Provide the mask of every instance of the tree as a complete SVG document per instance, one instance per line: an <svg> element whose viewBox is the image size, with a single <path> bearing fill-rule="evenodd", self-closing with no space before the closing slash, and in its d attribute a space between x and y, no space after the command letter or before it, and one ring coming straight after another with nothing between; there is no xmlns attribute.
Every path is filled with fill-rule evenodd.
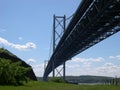
<svg viewBox="0 0 120 90"><path fill-rule="evenodd" d="M14 63L10 60L5 59L1 58L0 59L0 85L18 85L23 84L23 83L28 81L28 76L27 78L26 74L30 69L31 68L26 68L22 66L21 67L21 62L14 62Z"/></svg>

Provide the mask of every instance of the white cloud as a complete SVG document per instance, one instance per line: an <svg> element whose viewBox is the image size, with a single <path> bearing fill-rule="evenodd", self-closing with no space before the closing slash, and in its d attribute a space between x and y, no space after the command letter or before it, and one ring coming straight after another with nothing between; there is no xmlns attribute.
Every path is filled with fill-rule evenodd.
<svg viewBox="0 0 120 90"><path fill-rule="evenodd" d="M113 59L120 60L120 55L115 55L117 56L109 56L110 59Z"/></svg>
<svg viewBox="0 0 120 90"><path fill-rule="evenodd" d="M95 59L92 58L92 61L95 62L100 62L104 61L104 58L103 57L99 57Z"/></svg>
<svg viewBox="0 0 120 90"><path fill-rule="evenodd" d="M27 42L25 45L15 44L11 43L11 47L12 47L19 50L25 50L32 49L36 48L36 45L35 44L31 42Z"/></svg>
<svg viewBox="0 0 120 90"><path fill-rule="evenodd" d="M34 63L37 61L35 59L31 58L27 60L28 65L29 64Z"/></svg>
<svg viewBox="0 0 120 90"><path fill-rule="evenodd" d="M116 57L119 61L120 59L120 55L117 55Z"/></svg>
<svg viewBox="0 0 120 90"><path fill-rule="evenodd" d="M66 67L67 71L67 75L84 75L93 74L93 69L92 68L93 66L92 65L96 63L99 63L104 61L104 58L100 57L96 58L73 58L71 61L67 62Z"/></svg>
<svg viewBox="0 0 120 90"><path fill-rule="evenodd" d="M92 63L90 62L86 62L84 63L83 63L82 67L86 68L90 68Z"/></svg>
<svg viewBox="0 0 120 90"><path fill-rule="evenodd" d="M90 63L95 62L100 62L104 61L104 58L100 57L96 58L74 58L73 57L72 62L79 63L87 63L90 62L88 63L92 62Z"/></svg>
<svg viewBox="0 0 120 90"><path fill-rule="evenodd" d="M84 58L74 58L73 57L72 62L78 62L82 63L86 61L86 59Z"/></svg>
<svg viewBox="0 0 120 90"><path fill-rule="evenodd" d="M13 48L20 50L22 50L35 49L36 47L36 45L34 43L30 42L28 42L24 45L16 44L12 43L1 37L0 38L0 44L12 47Z"/></svg>
<svg viewBox="0 0 120 90"><path fill-rule="evenodd" d="M73 58L73 59L72 61L68 61L66 64L66 75L76 75L74 76L79 75L77 76L82 75L90 75L105 76L110 76L115 77L117 75L119 78L120 76L120 72L119 74L120 70L120 66L116 65L112 63L105 63L101 65L97 66L94 66L94 63L95 65L98 61L100 64L100 62L104 63L101 61L104 61L104 58L100 57L96 58L83 58L85 59L81 58ZM38 76L43 76L44 72L44 65L43 63L41 64L32 64L33 69L37 77ZM62 66L61 66L56 69L60 70ZM33 61L34 63L34 60L30 59L27 61ZM52 75L51 73L50 75Z"/></svg>
<svg viewBox="0 0 120 90"><path fill-rule="evenodd" d="M18 37L19 40L23 40L23 38L22 37Z"/></svg>
<svg viewBox="0 0 120 90"><path fill-rule="evenodd" d="M67 76L68 75L74 75L72 76L76 75L74 76L79 75L77 76L82 75L89 75L104 76L112 76L112 77L116 76L120 77L120 66L115 65L111 63L106 63L100 66L97 67L93 66L95 67L91 66L91 64L90 63L86 63L86 65L82 65L84 66L77 64L69 64L68 62L66 69Z"/></svg>
<svg viewBox="0 0 120 90"><path fill-rule="evenodd" d="M114 59L116 57L112 56L109 56L110 59Z"/></svg>
<svg viewBox="0 0 120 90"><path fill-rule="evenodd" d="M80 68L80 65L79 64L75 64L73 65L67 64L66 67L70 69Z"/></svg>
<svg viewBox="0 0 120 90"><path fill-rule="evenodd" d="M34 71L36 76L41 76L42 77L44 73L44 64L37 64L32 66L33 70Z"/></svg>
<svg viewBox="0 0 120 90"><path fill-rule="evenodd" d="M105 63L103 66L99 67L98 67L94 70L98 73L100 74L98 75L102 75L107 76L105 75L113 76L113 77L117 75L119 75L120 77L120 72L119 74L120 70L120 66L115 65L111 63Z"/></svg>
<svg viewBox="0 0 120 90"><path fill-rule="evenodd" d="M120 76L120 66L118 66L112 63L106 63L100 66L101 65L97 66L99 67L93 66L92 67L90 62L86 62L81 64L77 63L73 63L72 60L70 63L70 60L67 64L66 62L66 75L74 75L72 76L76 75L74 76L79 75L77 76L82 75L89 75L104 76L112 76L113 77L117 75L119 78ZM44 64L43 63L41 64L32 64L33 69L37 77L38 76L43 76L44 72ZM61 66L56 69L61 70L61 67L63 66ZM35 60L31 60L29 61L33 61ZM51 73L50 75L52 75Z"/></svg>
<svg viewBox="0 0 120 90"><path fill-rule="evenodd" d="M120 77L120 72L119 74L120 70L120 66L116 65L112 63L105 63L105 59L101 57L97 57L99 58L73 58L71 61L67 62L66 71L67 75L79 75L77 76L82 75L90 75L105 76L112 76L112 77L116 76L116 75ZM115 56L118 58L119 58L119 55ZM98 65L100 66L97 66Z"/></svg>

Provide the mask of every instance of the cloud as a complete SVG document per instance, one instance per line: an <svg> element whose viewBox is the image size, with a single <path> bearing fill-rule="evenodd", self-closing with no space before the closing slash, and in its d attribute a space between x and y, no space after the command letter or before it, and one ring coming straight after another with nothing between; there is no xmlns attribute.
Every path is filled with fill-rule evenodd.
<svg viewBox="0 0 120 90"><path fill-rule="evenodd" d="M114 59L116 57L112 56L109 56L110 59Z"/></svg>
<svg viewBox="0 0 120 90"><path fill-rule="evenodd" d="M74 58L73 57L72 62L80 63L93 62L100 62L104 61L104 58L100 57L96 58Z"/></svg>
<svg viewBox="0 0 120 90"><path fill-rule="evenodd" d="M118 76L120 76L120 66L113 64L114 63L105 62L105 59L103 57L99 57L97 58L73 58L71 61L67 62L66 67L66 74L69 75L76 75L74 76L79 75L77 76L82 75L90 75L105 76L111 76L113 77L117 75ZM115 56L118 58L119 58L119 55Z"/></svg>
<svg viewBox="0 0 120 90"><path fill-rule="evenodd" d="M34 71L36 76L38 76L42 77L44 72L44 64L35 64L37 65L32 65L33 71Z"/></svg>
<svg viewBox="0 0 120 90"><path fill-rule="evenodd" d="M23 38L22 37L18 37L19 40L23 40Z"/></svg>
<svg viewBox="0 0 120 90"><path fill-rule="evenodd" d="M75 76L78 75L76 76L83 75L89 75L104 76L109 76L113 77L117 75L118 76L120 76L120 66L116 65L112 63L110 63L108 62L103 64L104 58L100 57L96 58L72 58L74 59L66 63L66 75L71 75ZM40 64L32 64L33 69L37 77L38 76L43 76L44 72L44 63ZM97 63L98 61L98 63L102 62L102 65L96 66L93 65ZM28 61L32 62L30 61L34 62L34 59L30 58L32 59L28 59ZM60 70L62 66L61 66L56 69ZM51 73L50 75L52 75Z"/></svg>
<svg viewBox="0 0 120 90"><path fill-rule="evenodd" d="M109 76L113 77L117 75L118 76L120 77L120 66L118 66L112 63L106 63L102 65L97 67L95 66L91 66L91 64L90 63L86 63L88 64L81 66L83 65L77 64L72 64L68 63L66 67L66 74L68 75L72 75L74 76L78 75L76 76L85 75L89 75L104 76Z"/></svg>
<svg viewBox="0 0 120 90"><path fill-rule="evenodd" d="M27 42L25 45L15 44L11 43L11 47L12 47L19 50L23 50L34 49L36 48L36 45L35 44L31 42Z"/></svg>
<svg viewBox="0 0 120 90"><path fill-rule="evenodd" d="M120 55L115 55L117 56L109 56L110 59L113 59L120 60Z"/></svg>
<svg viewBox="0 0 120 90"><path fill-rule="evenodd" d="M80 63L76 62L78 63L72 63L74 62L70 61L66 63L66 75L80 76L81 75L89 75L104 76L109 76L113 77L117 75L118 76L120 76L120 72L119 74L120 70L120 66L118 66L112 63L108 63L108 62L98 66L97 67L93 65L94 66L90 65L93 63L89 62ZM37 77L38 76L43 76L44 72L44 63L40 64L31 64L34 71ZM33 61L34 63L34 60L30 59L28 59L28 61ZM61 66L56 69L61 70L61 67L63 66ZM50 76L52 75L51 73Z"/></svg>
<svg viewBox="0 0 120 90"><path fill-rule="evenodd" d="M1 37L0 38L0 44L12 47L13 48L20 50L24 50L35 49L36 47L36 45L34 43L30 42L28 42L24 45L16 44L12 43Z"/></svg>
<svg viewBox="0 0 120 90"><path fill-rule="evenodd" d="M35 59L31 58L27 60L28 65L29 64L34 63L37 61Z"/></svg>
<svg viewBox="0 0 120 90"><path fill-rule="evenodd" d="M117 75L119 75L120 77L120 72L119 74L120 70L120 67L116 65L115 65L112 63L105 63L103 66L99 67L98 66L95 70L97 74L98 72L100 76L101 75L107 76L105 75L113 76L113 77Z"/></svg>
<svg viewBox="0 0 120 90"><path fill-rule="evenodd" d="M73 65L67 64L66 67L70 69L80 68L80 65L79 64L75 64Z"/></svg>
<svg viewBox="0 0 120 90"><path fill-rule="evenodd" d="M85 75L92 74L95 72L92 72L93 70L92 66L93 67L95 66L92 64L103 62L104 60L104 58L103 57L99 57L97 58L73 58L71 61L67 62L66 66L67 72L66 71L67 75Z"/></svg>

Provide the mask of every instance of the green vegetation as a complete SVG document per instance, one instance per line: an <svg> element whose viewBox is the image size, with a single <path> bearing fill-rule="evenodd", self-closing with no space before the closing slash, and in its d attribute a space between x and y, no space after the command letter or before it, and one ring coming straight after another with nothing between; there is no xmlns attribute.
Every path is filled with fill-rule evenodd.
<svg viewBox="0 0 120 90"><path fill-rule="evenodd" d="M59 83L47 82L30 82L28 83L23 86L0 86L0 90L120 90L120 86L108 85L76 85L63 83Z"/></svg>
<svg viewBox="0 0 120 90"><path fill-rule="evenodd" d="M8 49L0 48L0 58L5 61L8 61L6 63L10 63L10 64L13 64L14 63L15 65L17 64L17 66L21 66L21 69L29 68L29 71L26 74L25 76L29 77L31 80L35 80L36 81L37 79L32 69L32 67L29 65L27 63L6 49ZM14 69L17 69L16 66L14 67ZM22 71L17 72L18 73ZM1 61L0 63L2 63ZM10 62L9 61L10 61ZM17 62L17 63L16 62ZM16 63L16 64L15 63ZM9 66L8 66L9 67ZM19 68L20 69L20 68ZM23 70L24 71L24 70ZM3 73L4 73L4 72Z"/></svg>
<svg viewBox="0 0 120 90"><path fill-rule="evenodd" d="M58 77L53 77L55 78L52 77L48 80L51 82L61 83L65 83L65 82L62 78Z"/></svg>
<svg viewBox="0 0 120 90"><path fill-rule="evenodd" d="M27 71L31 69L30 68L26 68L22 66L20 66L21 64L20 60L19 62L14 62L14 63L11 61L6 59L0 58L0 85L19 85L23 84L23 83L28 81L28 79L26 75Z"/></svg>
<svg viewBox="0 0 120 90"><path fill-rule="evenodd" d="M14 56L15 57L13 54L6 49L2 48L0 48L0 53L8 54L10 56Z"/></svg>

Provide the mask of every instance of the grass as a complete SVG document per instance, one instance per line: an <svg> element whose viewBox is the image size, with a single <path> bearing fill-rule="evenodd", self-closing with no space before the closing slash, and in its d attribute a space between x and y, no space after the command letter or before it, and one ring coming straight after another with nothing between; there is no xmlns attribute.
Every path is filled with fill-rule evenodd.
<svg viewBox="0 0 120 90"><path fill-rule="evenodd" d="M120 86L105 85L76 85L70 84L60 83L46 82L29 82L29 83L23 86L0 86L0 90L120 90Z"/></svg>

